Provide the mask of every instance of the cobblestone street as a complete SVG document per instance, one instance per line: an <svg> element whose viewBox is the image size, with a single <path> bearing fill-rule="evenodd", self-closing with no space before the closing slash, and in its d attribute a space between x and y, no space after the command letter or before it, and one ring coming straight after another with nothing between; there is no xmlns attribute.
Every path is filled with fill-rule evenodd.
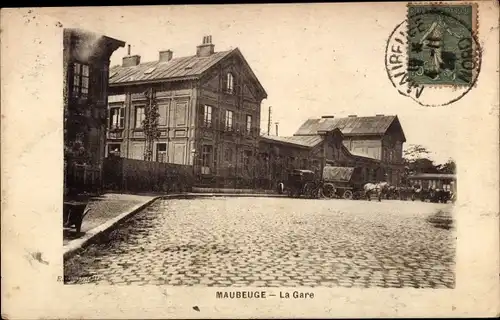
<svg viewBox="0 0 500 320"><path fill-rule="evenodd" d="M65 262L65 275L70 283L121 284L144 285L148 284L226 286L263 286L278 287L306 286L451 288L455 286L454 272L455 260L455 230L437 227L427 219L439 212L450 218L453 205L391 200L381 201L318 200L277 198L202 198L185 200L158 200L109 235L109 242L89 246L85 251Z"/></svg>

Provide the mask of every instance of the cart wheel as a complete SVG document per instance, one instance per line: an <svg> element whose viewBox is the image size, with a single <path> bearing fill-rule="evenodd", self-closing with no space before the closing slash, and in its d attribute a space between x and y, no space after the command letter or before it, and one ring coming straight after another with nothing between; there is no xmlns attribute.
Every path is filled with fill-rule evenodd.
<svg viewBox="0 0 500 320"><path fill-rule="evenodd" d="M361 199L362 195L363 194L359 191L357 191L353 193L353 198L354 200L358 200Z"/></svg>
<svg viewBox="0 0 500 320"><path fill-rule="evenodd" d="M335 187L331 184L325 184L323 188L323 192L324 196L330 198L334 198L335 196Z"/></svg>
<svg viewBox="0 0 500 320"><path fill-rule="evenodd" d="M353 194L351 190L346 190L343 195L343 198L346 199L351 200L353 198Z"/></svg>
<svg viewBox="0 0 500 320"><path fill-rule="evenodd" d="M313 184L311 183L306 183L303 190L304 195L309 198L313 198L314 196L314 189L315 189Z"/></svg>
<svg viewBox="0 0 500 320"><path fill-rule="evenodd" d="M323 192L321 187L319 187L315 190L314 197L315 199L319 199L322 198Z"/></svg>

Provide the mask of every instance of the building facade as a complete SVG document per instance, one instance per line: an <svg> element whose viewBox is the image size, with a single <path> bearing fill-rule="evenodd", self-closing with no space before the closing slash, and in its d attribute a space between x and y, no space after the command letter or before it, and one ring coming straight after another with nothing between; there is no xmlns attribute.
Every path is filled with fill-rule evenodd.
<svg viewBox="0 0 500 320"><path fill-rule="evenodd" d="M403 152L403 144L406 140L402 127L397 116L378 115L369 117L360 117L353 115L343 118L336 118L332 116L324 116L319 119L309 119L301 125L293 137L303 137L314 136L321 132L335 129L339 129L343 135L343 144L351 155L376 160L380 163L378 168L368 168L372 171L367 175L373 178L369 180L385 181L397 186L401 183L401 177L404 171Z"/></svg>
<svg viewBox="0 0 500 320"><path fill-rule="evenodd" d="M111 55L117 48L125 46L124 42L108 37L77 29L63 29L63 67L64 135L64 144L65 192L76 193L98 188L101 180L103 163L105 152L106 117L106 110L108 94L108 73Z"/></svg>
<svg viewBox="0 0 500 320"><path fill-rule="evenodd" d="M258 167L259 171L257 176L261 187L274 188L278 182L286 182L288 171L295 169L307 169L315 171L320 178L324 167L328 165L342 167L360 167L363 173L363 180L373 182L380 181L384 179L383 173L379 169L381 165L381 160L366 156L353 154L347 148L344 143L345 137L337 127L333 129L320 131L315 135L291 136L286 137L282 136L262 136L260 142Z"/></svg>
<svg viewBox="0 0 500 320"><path fill-rule="evenodd" d="M196 54L186 57L174 58L172 50L160 51L158 61L141 63L139 55L129 55L123 58L123 65L110 68L110 88L108 110L109 131L107 137L107 154L113 153L127 158L144 159L146 143L143 127L148 101L145 92L153 92L158 110L158 128L160 135L153 145L153 160L172 163L192 165L199 184L220 185L222 186L248 184L255 171L254 164L259 142L261 101L268 96L238 48L226 51L216 52L211 36L205 36L202 43L196 47Z"/></svg>

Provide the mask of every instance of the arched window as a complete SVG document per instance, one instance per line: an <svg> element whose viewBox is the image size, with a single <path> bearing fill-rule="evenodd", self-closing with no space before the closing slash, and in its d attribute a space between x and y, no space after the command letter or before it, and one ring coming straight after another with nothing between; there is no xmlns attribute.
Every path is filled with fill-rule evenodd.
<svg viewBox="0 0 500 320"><path fill-rule="evenodd" d="M233 74L229 72L226 76L226 88L225 88L227 93L232 94L234 93L234 79Z"/></svg>

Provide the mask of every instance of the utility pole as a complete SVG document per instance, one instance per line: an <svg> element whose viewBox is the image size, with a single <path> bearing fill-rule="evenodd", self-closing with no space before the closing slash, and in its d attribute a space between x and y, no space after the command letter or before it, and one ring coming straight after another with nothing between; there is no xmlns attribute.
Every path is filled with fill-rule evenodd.
<svg viewBox="0 0 500 320"><path fill-rule="evenodd" d="M272 117L271 119L272 113L272 106L269 106L268 117L268 129L267 134L270 135L271 129Z"/></svg>

